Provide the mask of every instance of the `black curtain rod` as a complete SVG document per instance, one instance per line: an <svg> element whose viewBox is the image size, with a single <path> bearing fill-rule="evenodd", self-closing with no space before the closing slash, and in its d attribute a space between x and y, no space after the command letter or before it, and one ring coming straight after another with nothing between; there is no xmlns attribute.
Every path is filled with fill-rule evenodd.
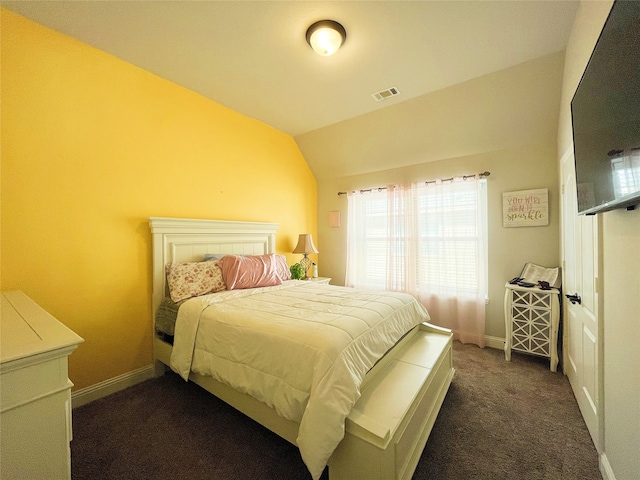
<svg viewBox="0 0 640 480"><path fill-rule="evenodd" d="M481 178L490 176L490 172L486 171L478 174L464 175L460 177L464 180L469 178L473 178L477 176ZM362 189L358 191L361 193L370 192L375 190L380 191L386 190L389 187L376 187L378 188ZM455 177L450 177L452 178L440 179L441 182L453 181ZM425 181L424 184L436 183L439 180L431 180L429 181ZM338 192L338 196L347 195L348 192ZM353 192L355 193L355 189Z"/></svg>

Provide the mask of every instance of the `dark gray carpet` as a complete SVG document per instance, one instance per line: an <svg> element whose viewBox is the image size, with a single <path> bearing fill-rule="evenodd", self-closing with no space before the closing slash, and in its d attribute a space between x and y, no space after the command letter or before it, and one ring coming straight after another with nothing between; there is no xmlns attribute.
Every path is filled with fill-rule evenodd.
<svg viewBox="0 0 640 480"><path fill-rule="evenodd" d="M547 360L513 353L511 362L505 362L501 351L462 345L456 342L454 346L455 377L414 476L414 480L484 479L535 480L601 480L596 454L565 375L549 372ZM161 378L148 381L73 410L72 473L73 480L126 479L288 480L310 478L296 448L193 384L185 382L170 372Z"/></svg>

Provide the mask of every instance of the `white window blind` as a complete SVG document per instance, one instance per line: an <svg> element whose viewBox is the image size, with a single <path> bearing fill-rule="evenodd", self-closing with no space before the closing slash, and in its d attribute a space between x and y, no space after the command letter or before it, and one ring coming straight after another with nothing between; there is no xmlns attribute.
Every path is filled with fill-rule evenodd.
<svg viewBox="0 0 640 480"><path fill-rule="evenodd" d="M363 193L352 192L348 197L348 238L346 284L355 287L411 292L426 305L432 317L457 316L461 308L446 309L448 313L442 313L442 304L464 302L481 303L482 317L482 338L484 334L484 305L487 292L486 269L486 179L457 179L450 182L395 187ZM438 323L447 327L448 319L438 318Z"/></svg>

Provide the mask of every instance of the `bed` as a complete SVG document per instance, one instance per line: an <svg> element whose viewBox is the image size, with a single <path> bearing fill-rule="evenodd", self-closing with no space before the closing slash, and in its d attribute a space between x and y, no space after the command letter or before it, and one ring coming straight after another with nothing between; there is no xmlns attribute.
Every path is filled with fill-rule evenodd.
<svg viewBox="0 0 640 480"><path fill-rule="evenodd" d="M375 299L375 304L383 302L383 309L402 310L400 322L409 322L408 316L413 317L411 328L403 326L407 333L381 321L374 327L394 336L393 343L369 364L372 358L364 358L362 377L354 374L354 391L347 394L354 400L343 413L340 425L317 429L324 413L319 413L328 402L320 396L316 401L311 394L300 413L284 411L269 398L264 398L244 387L243 380L206 373L194 357L184 366L176 368L176 359L183 351L192 352L196 343L184 345L182 340L171 343L164 336L154 335L154 359L156 375L161 375L173 364L173 369L275 433L299 447L313 479L318 479L326 463L330 480L376 479L385 480L411 478L454 375L452 360L452 336L450 331L431 325L420 316L417 308L400 295L389 292ZM200 262L208 255L262 256L275 253L275 242L278 225L273 223L180 219L152 217L150 221L153 244L153 291L152 296L154 332L157 312L162 309L168 293L166 265L184 262ZM180 325L186 325L187 318L203 318L202 327L196 322L190 330L202 336L198 342L205 342L203 332L207 331L204 314L222 305L225 314L233 307L245 313L245 322L262 321L262 310L250 315L247 302L257 300L266 306L263 315L276 315L265 320L280 324L286 315L276 316L291 304L310 306L308 316L313 316L317 302L337 301L326 307L339 322L344 317L345 305L360 301L371 302L370 293L345 288L300 281L286 281L281 285L212 294L185 301L180 308ZM318 438L334 439L336 430L341 433L338 439L316 455ZM365 343L355 351L360 355L376 349ZM328 384L324 391L343 391L343 385ZM350 375L339 375L340 369L331 364L336 379ZM222 345L229 346L232 336L222 336ZM353 322L345 322L344 331L354 328ZM246 385L256 384L256 379L247 378ZM367 321L367 307L363 310L363 321ZM307 339L312 344L315 333ZM367 336L357 332L358 338Z"/></svg>

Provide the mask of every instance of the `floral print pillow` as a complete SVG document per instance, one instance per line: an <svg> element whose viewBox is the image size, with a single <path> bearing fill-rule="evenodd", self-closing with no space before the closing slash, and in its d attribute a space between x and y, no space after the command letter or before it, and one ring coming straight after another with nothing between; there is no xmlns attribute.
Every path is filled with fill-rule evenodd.
<svg viewBox="0 0 640 480"><path fill-rule="evenodd" d="M222 271L218 265L218 261L206 261L204 262L192 262L168 264L166 267L166 273L171 299L176 303L189 298L215 292L225 290L225 284L223 280Z"/></svg>

